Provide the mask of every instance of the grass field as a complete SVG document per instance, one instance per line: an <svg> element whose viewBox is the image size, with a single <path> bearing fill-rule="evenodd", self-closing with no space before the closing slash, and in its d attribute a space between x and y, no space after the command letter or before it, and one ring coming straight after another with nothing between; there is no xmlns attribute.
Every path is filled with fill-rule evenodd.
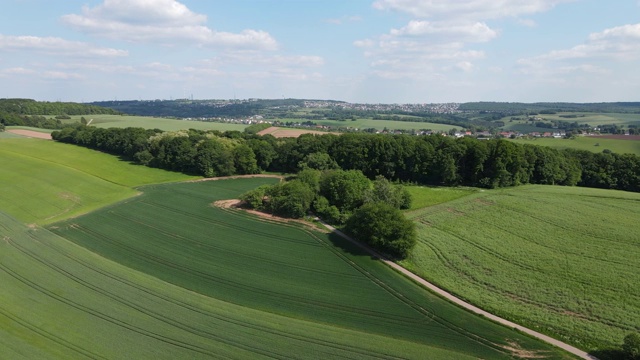
<svg viewBox="0 0 640 360"><path fill-rule="evenodd" d="M92 120L90 125L102 128L109 128L114 127L118 128L137 127L152 129L156 128L167 131L173 131L190 129L205 130L217 130L222 131L233 130L242 131L248 126L241 124L232 124L211 122L193 121L138 116L102 115L83 115L87 121ZM82 116L72 116L70 122L79 122Z"/></svg>
<svg viewBox="0 0 640 360"><path fill-rule="evenodd" d="M445 124L431 123L426 122L406 121L380 120L374 120L370 118L358 118L354 121L348 120L347 121L327 120L314 120L315 124L336 127L348 127L362 129L374 128L378 130L382 130L386 128L389 130L413 130L430 129L434 131L448 131L453 128L460 130L463 128L457 126ZM278 119L283 122L300 121L308 121L304 119Z"/></svg>
<svg viewBox="0 0 640 360"><path fill-rule="evenodd" d="M605 149L608 149L616 153L630 153L640 155L640 141L612 139L605 139L594 136L581 136L574 139L536 138L538 139L517 139L512 141L523 144L527 143L535 145L547 146L555 148L571 148L590 151L593 152L601 152Z"/></svg>
<svg viewBox="0 0 640 360"><path fill-rule="evenodd" d="M264 222L249 214L212 207L212 201L237 197L240 193L274 179L243 179L147 186L143 188L144 194L129 201L105 208L87 215L49 226L54 232L100 255L133 269L204 296L247 309L247 313L238 312L249 319L256 312L274 314L315 326L337 329L354 336L342 340L352 339L361 353L376 357L439 358L510 358L513 354L507 347L515 346L551 358L570 358L551 347L468 313L431 294L372 258L353 245L334 235L313 232L302 227ZM270 343L266 338L260 342L274 351L298 351L282 349L282 343ZM242 333L234 337L239 342L248 341ZM303 357L327 357L327 355L306 353ZM304 336L315 339L316 334L309 332ZM367 341L358 345L359 336ZM365 355L352 355L347 357L361 358Z"/></svg>
<svg viewBox="0 0 640 360"><path fill-rule="evenodd" d="M168 283L105 259L40 228L29 228L0 212L0 226L3 236L0 246L0 347L0 357L7 359L248 359L336 358L371 359L423 358L425 354L434 359L473 359L462 350L447 349L316 323L276 315L204 296Z"/></svg>
<svg viewBox="0 0 640 360"><path fill-rule="evenodd" d="M617 191L582 188L542 186L524 186L515 188L482 191L453 201L408 213L417 223L419 231L419 244L404 265L429 280L490 311L589 350L619 346L625 334L638 330L640 322L640 296L638 292L640 260L640 225L637 220L640 215L640 194Z"/></svg>
<svg viewBox="0 0 640 360"><path fill-rule="evenodd" d="M472 188L433 187L420 186L407 186L405 187L411 195L412 201L410 211L420 209L454 200L474 193L480 190Z"/></svg>
<svg viewBox="0 0 640 360"><path fill-rule="evenodd" d="M627 127L630 125L640 126L640 114L612 113L558 113L556 114L544 114L538 115L544 122L557 121L572 123L576 122L579 124L587 124L593 127L600 125L617 125ZM504 130L519 131L524 133L535 132L552 132L558 129L536 127L529 122L522 120L517 120L511 121L511 116L500 119L505 123ZM568 118L562 116L572 116L577 114L577 118ZM522 119L525 116L517 116Z"/></svg>
<svg viewBox="0 0 640 360"><path fill-rule="evenodd" d="M113 156L84 148L50 141L22 138L16 139L2 138L0 142L0 156L3 160L0 175L0 201L3 205L2 210L24 222L44 224L90 211L102 206L134 196L138 193L133 187L154 183L185 180L195 178L182 174L130 164Z"/></svg>

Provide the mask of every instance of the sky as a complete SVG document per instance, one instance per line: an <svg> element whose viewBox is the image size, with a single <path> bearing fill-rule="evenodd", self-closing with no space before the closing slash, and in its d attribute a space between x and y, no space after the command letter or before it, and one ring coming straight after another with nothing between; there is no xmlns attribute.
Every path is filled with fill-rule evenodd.
<svg viewBox="0 0 640 360"><path fill-rule="evenodd" d="M29 98L38 100L84 102L108 100L295 98L338 100L361 103L434 103L484 101L515 102L593 102L640 101L640 0L193 0L0 0L0 98Z"/></svg>

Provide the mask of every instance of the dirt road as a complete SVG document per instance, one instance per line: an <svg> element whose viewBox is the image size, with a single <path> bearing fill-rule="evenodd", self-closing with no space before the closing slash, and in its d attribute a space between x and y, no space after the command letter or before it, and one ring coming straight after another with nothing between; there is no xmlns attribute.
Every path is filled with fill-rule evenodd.
<svg viewBox="0 0 640 360"><path fill-rule="evenodd" d="M374 257L378 258L389 266L432 291L452 302L468 310L511 328L515 329L553 345L577 356L583 359L594 360L599 360L595 357L590 355L586 352L577 348L548 336L494 315L460 299L409 271L394 262L389 260L369 247L353 239L340 231L318 219L325 227L355 244L366 251Z"/></svg>

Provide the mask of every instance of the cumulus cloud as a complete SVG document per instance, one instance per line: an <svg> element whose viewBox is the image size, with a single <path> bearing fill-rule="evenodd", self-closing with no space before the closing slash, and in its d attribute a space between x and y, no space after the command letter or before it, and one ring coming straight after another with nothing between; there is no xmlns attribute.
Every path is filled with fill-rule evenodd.
<svg viewBox="0 0 640 360"><path fill-rule="evenodd" d="M459 41L480 42L485 42L497 37L498 32L490 28L484 23L452 24L440 22L435 22L412 20L406 26L399 29L392 29L389 33L393 36L428 36L433 35L438 36L441 40L449 38Z"/></svg>
<svg viewBox="0 0 640 360"><path fill-rule="evenodd" d="M515 17L523 15L533 14L546 11L561 3L573 1L574 0L458 0L454 1L446 0L432 0L428 1L420 0L378 0L373 3L373 7L380 10L396 11L406 13L419 18L449 17L454 16L458 19L466 19L481 20L496 19L508 17Z"/></svg>
<svg viewBox="0 0 640 360"><path fill-rule="evenodd" d="M121 57L129 55L127 51L110 48L98 47L87 43L67 40L61 38L53 37L21 36L10 36L0 35L0 51L30 51L53 55L59 55L83 57Z"/></svg>
<svg viewBox="0 0 640 360"><path fill-rule="evenodd" d="M103 3L92 8L86 6L82 8L81 14L70 14L62 17L62 21L76 30L93 35L103 37L134 42L157 42L165 44L181 44L188 43L205 46L260 49L265 50L272 50L277 48L277 42L269 33L259 30L247 29L238 33L222 32L214 30L206 26L207 16L200 14L194 13L183 4L174 0L104 0Z"/></svg>
<svg viewBox="0 0 640 360"><path fill-rule="evenodd" d="M582 59L583 60L592 60L600 58L606 58L618 60L640 60L640 24L634 24L630 25L625 25L607 29L601 32L595 33L589 35L586 42L568 49L555 50L548 53L531 58L520 59L519 64L532 67L540 66L545 63Z"/></svg>

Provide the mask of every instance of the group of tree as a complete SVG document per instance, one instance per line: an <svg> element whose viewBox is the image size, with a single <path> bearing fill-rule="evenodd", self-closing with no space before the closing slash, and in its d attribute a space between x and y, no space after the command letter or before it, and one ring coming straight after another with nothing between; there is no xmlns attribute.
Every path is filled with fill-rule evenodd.
<svg viewBox="0 0 640 360"><path fill-rule="evenodd" d="M240 196L241 200L250 208L285 217L300 218L312 211L331 224L345 225L344 230L375 248L395 257L401 258L406 257L416 242L416 235L414 225L411 221L406 219L400 210L410 208L411 196L402 186L393 184L380 175L373 182L359 170L317 169L307 167L300 171L295 179L282 183L258 187Z"/></svg>
<svg viewBox="0 0 640 360"><path fill-rule="evenodd" d="M355 133L339 135L304 135L297 138L275 138L269 135L263 136L235 131L225 132L194 130L164 133L158 130L129 129L99 129L83 125L52 133L55 140L86 146L122 156L146 165L207 176L216 176L266 171L294 173L306 167L319 169L323 166L329 169L359 170L371 180L380 175L391 181L443 186L468 186L492 188L530 184L573 185L633 191L640 191L640 157L632 154L600 153L569 149L563 150L528 144L520 144L502 139L480 140L472 138L455 138L438 135L420 136Z"/></svg>
<svg viewBox="0 0 640 360"><path fill-rule="evenodd" d="M30 99L0 99L0 113L22 115L79 115L102 114L121 114L113 109L99 106L69 102L51 102L37 101Z"/></svg>
<svg viewBox="0 0 640 360"><path fill-rule="evenodd" d="M23 126L47 129L61 129L68 125L62 122L60 118L57 117L53 118L48 118L44 116L38 115L23 115L4 113L0 113L0 123L3 126Z"/></svg>

